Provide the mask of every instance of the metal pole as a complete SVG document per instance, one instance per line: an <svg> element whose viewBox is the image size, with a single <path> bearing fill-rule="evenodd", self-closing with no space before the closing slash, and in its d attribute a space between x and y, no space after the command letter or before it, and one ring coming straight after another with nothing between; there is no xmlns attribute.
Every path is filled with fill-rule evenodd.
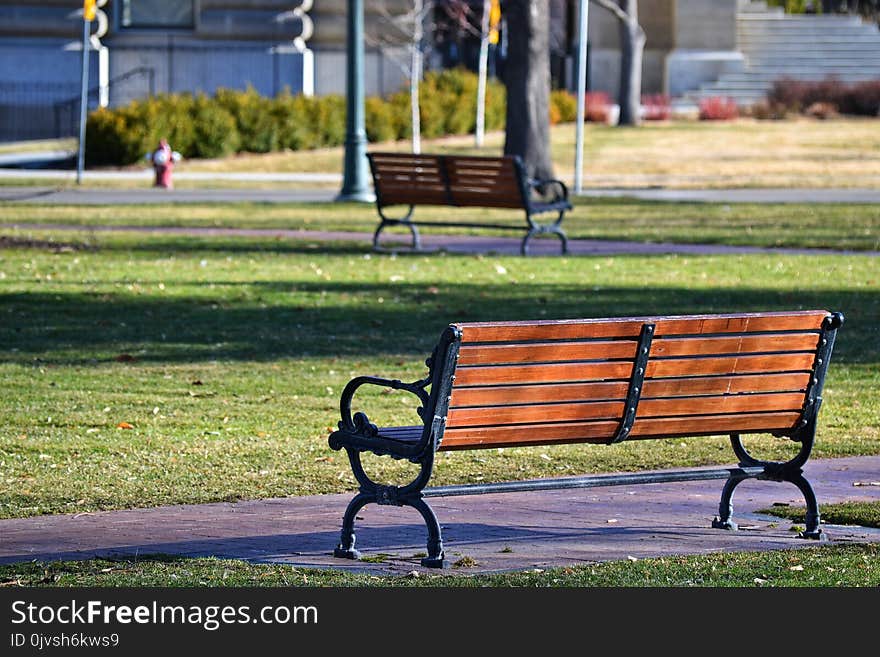
<svg viewBox="0 0 880 657"><path fill-rule="evenodd" d="M80 108L79 141L77 164L77 170L76 181L77 185L81 185L84 167L86 122L88 100L89 56L90 21L84 15L83 24L82 61L81 87Z"/></svg>
<svg viewBox="0 0 880 657"><path fill-rule="evenodd" d="M481 23L481 36L478 66L478 85L477 110L475 132L475 144L479 149L484 145L485 123L485 111L487 76L489 36L489 23L491 8L491 0L484 0L483 5Z"/></svg>
<svg viewBox="0 0 880 657"><path fill-rule="evenodd" d="M585 102L587 67L588 22L589 0L579 0L579 17L578 68L577 108L576 129L575 179L574 190L575 194L581 194L583 190L582 178L583 172L584 127L585 113Z"/></svg>
<svg viewBox="0 0 880 657"><path fill-rule="evenodd" d="M347 0L348 8L347 27L346 110L346 127L343 184L336 201L374 202L375 197L368 186L364 99L364 31L363 0Z"/></svg>

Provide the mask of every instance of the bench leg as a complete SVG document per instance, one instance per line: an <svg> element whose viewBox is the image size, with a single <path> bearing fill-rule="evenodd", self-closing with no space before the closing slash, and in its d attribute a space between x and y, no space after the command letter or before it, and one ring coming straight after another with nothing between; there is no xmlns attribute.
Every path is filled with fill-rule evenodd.
<svg viewBox="0 0 880 657"><path fill-rule="evenodd" d="M366 473L361 462L360 453L355 450L347 448L349 458L353 473L362 489L350 502L344 514L340 542L334 552L334 557L353 559L360 559L361 553L354 548L356 539L354 528L357 513L366 505L372 503L391 506L410 506L419 511L424 521L428 532L427 547L427 556L420 561L422 566L432 568L442 568L444 564L444 555L440 525L433 511L423 498L421 492L429 480L433 466L433 457L422 462L420 472L410 484L403 486L384 486L372 481Z"/></svg>
<svg viewBox="0 0 880 657"><path fill-rule="evenodd" d="M354 523L357 513L367 504L371 502L375 502L375 496L359 493L349 504L344 515L340 543L334 551L334 556L340 558L355 559L359 559L361 556L360 552L354 549L356 538L354 530Z"/></svg>
<svg viewBox="0 0 880 657"><path fill-rule="evenodd" d="M521 255L525 256L528 255L528 244L532 237L540 234L551 233L557 235L561 241L561 252L564 256L568 254L568 242L566 234L559 225L558 222L548 225L532 224L521 243Z"/></svg>
<svg viewBox="0 0 880 657"><path fill-rule="evenodd" d="M374 233L373 240L373 250L380 250L379 242L381 233L386 226L403 225L408 227L412 235L412 250L419 251L422 249L418 227L409 221L414 211L414 206L410 206L405 216L400 219L387 218L381 211L379 212L381 220L379 225Z"/></svg>
<svg viewBox="0 0 880 657"><path fill-rule="evenodd" d="M427 556L421 560L421 565L430 568L443 568L445 555L443 549L441 530L435 514L428 504L421 497L405 502L417 509L421 514L426 524L428 532L427 551Z"/></svg>
<svg viewBox="0 0 880 657"><path fill-rule="evenodd" d="M737 530L738 528L737 524L732 520L733 508L732 500L735 488L741 483L751 477L748 475L731 475L725 483L719 505L719 515L712 522L711 526L716 529Z"/></svg>
<svg viewBox="0 0 880 657"><path fill-rule="evenodd" d="M738 433L731 435L731 443L742 467L761 466L765 469L757 474L739 473L731 474L724 486L719 507L719 516L712 521L712 528L736 530L738 526L731 519L733 511L732 499L736 486L748 479L756 479L791 483L798 487L804 497L806 509L805 516L805 531L801 532L800 537L815 540L826 540L827 536L820 528L820 515L817 500L811 484L804 476L801 468L809 457L814 441L814 427L810 427L803 434L801 449L796 457L787 462L769 462L756 459L747 451Z"/></svg>
<svg viewBox="0 0 880 657"><path fill-rule="evenodd" d="M820 528L820 514L816 497L811 485L801 472L789 479L794 484L799 488L805 499L806 508L805 519L805 530L799 535L803 538L822 541L827 540L827 536Z"/></svg>

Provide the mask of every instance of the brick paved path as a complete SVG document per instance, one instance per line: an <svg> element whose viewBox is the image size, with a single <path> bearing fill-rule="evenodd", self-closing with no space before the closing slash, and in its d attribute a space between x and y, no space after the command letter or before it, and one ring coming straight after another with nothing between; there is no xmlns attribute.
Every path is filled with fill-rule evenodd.
<svg viewBox="0 0 880 657"><path fill-rule="evenodd" d="M466 572L476 572L578 564L619 559L738 550L768 550L816 545L796 537L788 522L754 513L774 503L803 503L794 485L749 481L737 488L734 514L742 529L736 533L708 528L717 510L721 481L692 482L431 499L443 527L447 558L452 563L466 555L478 563ZM424 551L425 530L416 511L406 508L367 506L358 522L358 545L367 555L385 553L392 555L380 565L334 559L330 554L338 539L341 516L352 494L342 494L41 517L0 521L0 562L157 554L229 557L321 567L345 567L390 572L408 571L419 566L415 554ZM810 461L805 470L822 503L846 500L880 500L880 456ZM880 541L880 529L826 526L832 543Z"/></svg>

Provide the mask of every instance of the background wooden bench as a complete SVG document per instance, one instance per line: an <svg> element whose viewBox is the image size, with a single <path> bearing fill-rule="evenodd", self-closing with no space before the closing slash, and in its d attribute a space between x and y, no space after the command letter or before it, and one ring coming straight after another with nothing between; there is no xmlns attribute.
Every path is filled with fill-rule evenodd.
<svg viewBox="0 0 880 657"><path fill-rule="evenodd" d="M565 211L572 209L566 186L559 180L533 181L527 177L521 159L512 156L483 157L440 155L417 155L401 153L368 153L375 188L377 208L381 221L374 234L373 244L378 250L381 231L388 226L405 226L412 232L412 248L421 249L418 225L495 228L527 231L520 246L522 254L527 255L529 240L536 235L548 233L557 235L562 240L562 252L567 253L567 239L561 225ZM470 222L415 221L412 217L416 205L501 208L516 209L525 211L526 226ZM398 219L390 218L384 213L385 208L396 205L409 206L405 215ZM548 225L534 222L534 214L557 212L557 219ZM538 200L537 192L553 197L550 201Z"/></svg>
<svg viewBox="0 0 880 657"><path fill-rule="evenodd" d="M355 558L353 525L356 513L367 503L414 506L423 515L429 531L427 566L442 566L443 555L439 524L423 497L698 479L726 479L714 527L733 529L731 500L736 485L749 478L791 482L802 491L807 505L805 538L821 538L817 500L801 469L811 453L823 385L836 333L844 319L840 313L813 311L684 316L454 324L447 328L429 360L427 377L411 384L374 377L355 377L342 393L339 430L330 435L330 447L347 451L360 491L346 510L337 556ZM626 440L712 435L729 434L739 467L672 472L590 476L425 488L431 475L436 451L574 443L614 443ZM422 404L419 425L378 428L362 413L351 414L351 400L359 387L369 384L406 390L418 396ZM360 465L362 451L408 459L422 466L419 475L407 486L385 486L372 481ZM739 438L742 433L768 433L801 442L800 453L788 462L765 462L750 455Z"/></svg>

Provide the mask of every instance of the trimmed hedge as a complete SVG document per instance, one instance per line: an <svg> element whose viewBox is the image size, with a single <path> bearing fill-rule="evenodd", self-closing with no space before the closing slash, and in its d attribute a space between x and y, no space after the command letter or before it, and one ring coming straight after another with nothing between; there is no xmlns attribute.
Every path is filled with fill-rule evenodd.
<svg viewBox="0 0 880 657"><path fill-rule="evenodd" d="M840 114L877 117L880 113L880 81L875 80L851 83L846 83L832 77L819 81L804 81L785 78L776 81L767 96L767 102L772 106L777 106L789 112L800 113L818 103L831 104Z"/></svg>
<svg viewBox="0 0 880 657"><path fill-rule="evenodd" d="M91 113L87 122L86 151L90 165L127 165L138 161L155 148L160 138L167 138L172 147L187 158L201 157L206 158L222 157L238 152L262 153L286 149L295 150L340 146L345 140L345 102L342 96L305 97L284 92L273 98L261 97L252 87L244 91L219 88L213 97L188 94L158 95L112 109L102 108ZM468 133L475 131L477 75L463 69L427 72L420 87L420 116L422 133L425 138ZM370 143L410 138L412 129L409 92L402 90L387 98L371 97L366 99L365 118L367 136ZM492 79L487 86L486 111L486 130L496 130L504 128L506 109L505 87Z"/></svg>

